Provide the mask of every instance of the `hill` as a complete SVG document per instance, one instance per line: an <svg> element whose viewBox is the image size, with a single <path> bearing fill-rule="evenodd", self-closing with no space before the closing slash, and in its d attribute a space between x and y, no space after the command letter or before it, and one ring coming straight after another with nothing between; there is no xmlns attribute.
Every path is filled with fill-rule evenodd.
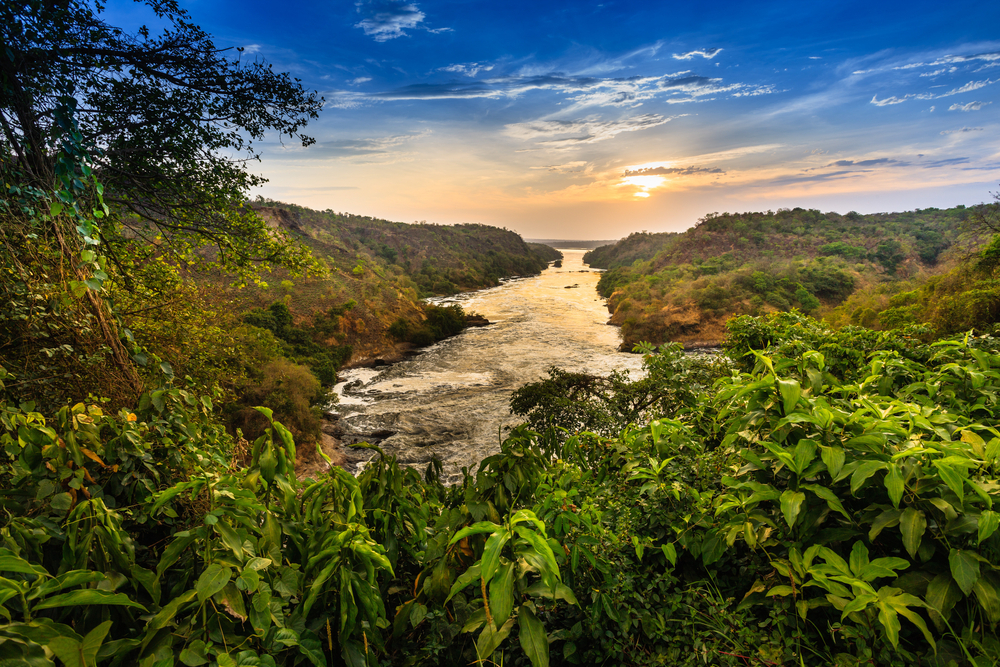
<svg viewBox="0 0 1000 667"><path fill-rule="evenodd" d="M915 280L949 269L957 255L961 226L972 210L962 206L946 210L932 209L863 215L853 212L843 215L799 208L762 212L709 214L684 233L635 233L611 246L600 247L584 255L592 267L607 269L597 288L607 299L613 323L622 327L623 350L643 340L659 344L670 339L690 345L715 345L723 338L725 321L731 316L797 309L819 315L844 301L858 290L882 283Z"/></svg>

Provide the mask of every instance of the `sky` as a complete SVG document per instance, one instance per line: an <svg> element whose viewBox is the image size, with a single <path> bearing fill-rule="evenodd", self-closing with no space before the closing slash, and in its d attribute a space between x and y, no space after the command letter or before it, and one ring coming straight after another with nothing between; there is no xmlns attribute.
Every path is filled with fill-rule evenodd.
<svg viewBox="0 0 1000 667"><path fill-rule="evenodd" d="M254 194L306 206L406 222L483 223L509 228L528 238L615 239L636 231L682 231L706 214L800 207L841 212L898 211L989 202L1000 184L1000 1L741 2L401 0L239 0L180 0L194 22L214 36L217 46L243 45L245 58L263 58L326 98L322 113L305 131L317 140L310 148L272 136L258 144L262 161L249 167L270 181ZM106 16L109 23L132 27L145 20L136 6L124 0L111 1Z"/></svg>

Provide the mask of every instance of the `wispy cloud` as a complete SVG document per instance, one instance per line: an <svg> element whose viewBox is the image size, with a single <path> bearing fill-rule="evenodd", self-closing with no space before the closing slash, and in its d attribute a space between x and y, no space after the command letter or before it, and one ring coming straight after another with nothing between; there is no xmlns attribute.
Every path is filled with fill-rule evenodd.
<svg viewBox="0 0 1000 667"><path fill-rule="evenodd" d="M364 18L354 26L360 28L377 42L383 42L408 35L405 31L420 28L432 33L448 32L451 28L442 28L432 29L422 25L426 17L425 13L414 3L407 2L403 0L358 0L355 4L356 9Z"/></svg>
<svg viewBox="0 0 1000 667"><path fill-rule="evenodd" d="M680 54L673 54L673 58L677 60L689 60L698 56L710 60L720 53L724 49L720 48L711 48L709 49L702 49L694 50Z"/></svg>
<svg viewBox="0 0 1000 667"><path fill-rule="evenodd" d="M395 135L381 137L339 140L322 142L312 146L304 156L311 159L324 159L345 160L358 163L383 162L398 160L404 153L400 149L410 142L428 135L429 131L419 133Z"/></svg>
<svg viewBox="0 0 1000 667"><path fill-rule="evenodd" d="M646 114L618 120L602 120L595 118L589 118L577 120L543 120L505 125L504 131L508 136L527 141L532 141L540 146L559 149L566 149L607 140L625 132L641 131L664 124L680 116L667 117L657 114Z"/></svg>
<svg viewBox="0 0 1000 667"><path fill-rule="evenodd" d="M887 158L876 158L878 159L858 160L841 160L831 163L826 167L836 167L843 168L847 167L868 168L875 166L887 166L891 165L902 166L906 164L898 160Z"/></svg>
<svg viewBox="0 0 1000 667"><path fill-rule="evenodd" d="M979 81L971 81L963 85L943 93L938 94L930 93L914 93L906 94L901 97L893 96L879 100L875 94L869 103L880 107L899 104L907 101L911 99L926 100L938 99L974 91L995 83L1000 80L993 80L988 79ZM950 108L953 110L961 106L956 104ZM974 110L976 109L963 109L961 110ZM970 103L973 104L984 104L982 103Z"/></svg>
<svg viewBox="0 0 1000 667"><path fill-rule="evenodd" d="M877 99L877 94L872 97L872 99L869 103L879 107L889 106L903 103L910 99L935 99L936 96L929 94L907 94L901 97L894 96L880 100Z"/></svg>
<svg viewBox="0 0 1000 667"><path fill-rule="evenodd" d="M1000 51L995 51L966 55L946 55L929 62L918 62L910 63L893 67L894 70L905 70L924 67L936 67L944 65L952 65L968 63L988 62L993 62L1000 61Z"/></svg>
<svg viewBox="0 0 1000 667"><path fill-rule="evenodd" d="M671 175L688 176L702 174L725 174L726 172L720 168L698 167L666 167L661 166L631 170L625 170L621 177L644 176Z"/></svg>
<svg viewBox="0 0 1000 667"><path fill-rule="evenodd" d="M587 161L572 161L563 164L542 166L538 167L531 167L532 170L545 170L557 173L578 173L584 171L588 163Z"/></svg>
<svg viewBox="0 0 1000 667"><path fill-rule="evenodd" d="M391 90L372 93L359 93L348 91L335 91L327 93L332 105L342 107L356 106L365 101L470 99L484 98L491 99L516 98L533 91L549 91L567 96L579 108L591 106L630 107L638 106L645 101L658 98L670 103L695 102L715 95L748 96L774 93L774 86L739 83L725 83L723 79L689 75L614 77L575 76L557 73L522 76L504 76L468 81L455 81L414 84Z"/></svg>
<svg viewBox="0 0 1000 667"><path fill-rule="evenodd" d="M949 134L964 133L981 131L985 128L979 127L963 127L956 130L945 130L940 132L941 135L947 135Z"/></svg>
<svg viewBox="0 0 1000 667"><path fill-rule="evenodd" d="M952 104L948 109L952 111L964 111L962 112L976 111L980 110L993 102L987 101L975 101L965 104Z"/></svg>
<svg viewBox="0 0 1000 667"><path fill-rule="evenodd" d="M493 70L496 65L490 64L475 63L466 63L454 64L439 68L439 71L461 74L471 77L477 76L479 72L483 71L487 72Z"/></svg>
<svg viewBox="0 0 1000 667"><path fill-rule="evenodd" d="M371 81L373 79L370 77L358 77L347 82L350 85L357 85Z"/></svg>

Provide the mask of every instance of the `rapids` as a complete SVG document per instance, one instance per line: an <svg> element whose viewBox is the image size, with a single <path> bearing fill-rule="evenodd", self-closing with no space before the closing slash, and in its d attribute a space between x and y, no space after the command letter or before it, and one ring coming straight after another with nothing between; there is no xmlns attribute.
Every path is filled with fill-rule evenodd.
<svg viewBox="0 0 1000 667"><path fill-rule="evenodd" d="M616 351L620 342L617 328L606 324L609 314L596 288L600 273L583 264L584 249L560 249L564 255L561 269L549 266L540 276L510 280L497 287L435 300L439 304L459 303L467 313L481 314L491 322L490 327L472 328L423 350L415 356L385 368L343 370L335 389L339 402L330 407L339 417L343 443L378 442L385 452L397 455L401 463L423 469L434 456L442 460L445 482L459 482L463 465L473 469L480 460L498 451L505 430L521 422L508 411L511 392L523 385L546 377L548 367L555 366L571 371L605 375L616 369L627 369L636 377L641 369L641 357ZM348 461L371 457L368 451L349 453Z"/></svg>

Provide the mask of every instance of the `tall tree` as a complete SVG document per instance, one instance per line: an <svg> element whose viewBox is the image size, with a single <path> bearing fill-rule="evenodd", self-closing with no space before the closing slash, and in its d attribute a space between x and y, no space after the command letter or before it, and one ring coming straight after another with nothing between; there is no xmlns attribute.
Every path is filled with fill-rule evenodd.
<svg viewBox="0 0 1000 667"><path fill-rule="evenodd" d="M247 59L242 48L220 49L174 0L141 0L167 27L157 36L144 26L134 35L105 22L100 0L8 0L0 5L0 112L3 170L43 190L52 189L59 138L66 133L57 121L58 109L68 106L104 189L104 200L116 215L125 238L167 239L174 252L185 253L206 242L216 246L221 260L233 267L245 267L260 259L294 264L304 260L243 205L249 189L265 181L247 170L247 162L260 158L254 144L271 131L308 145L315 141L301 132L307 122L317 117L323 101L285 73L277 73L262 58ZM113 261L117 244L113 226L105 225L102 231Z"/></svg>

